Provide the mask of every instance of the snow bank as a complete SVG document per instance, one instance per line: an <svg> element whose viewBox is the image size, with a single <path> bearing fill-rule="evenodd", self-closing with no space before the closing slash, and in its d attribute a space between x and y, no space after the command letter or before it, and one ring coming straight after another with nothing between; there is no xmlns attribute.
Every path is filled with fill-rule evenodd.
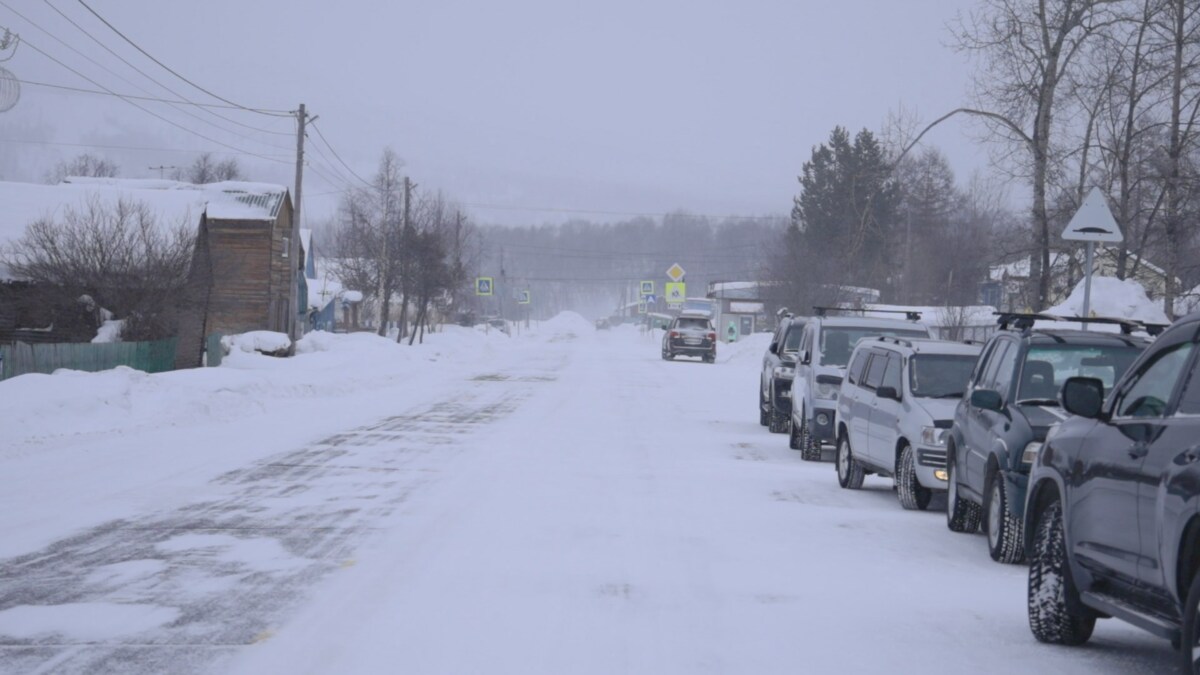
<svg viewBox="0 0 1200 675"><path fill-rule="evenodd" d="M1091 301L1090 309L1092 316L1135 319L1153 323L1170 323L1160 304L1150 300L1141 284L1131 279L1121 280L1116 278L1103 276L1094 276L1092 280ZM1085 281L1080 281L1064 302L1047 310L1046 313L1063 316L1082 316Z"/></svg>
<svg viewBox="0 0 1200 675"><path fill-rule="evenodd" d="M595 334L596 330L594 323L586 319L578 313L571 311L565 311L548 320L540 322L526 334L549 340L556 340L575 339L582 336Z"/></svg>
<svg viewBox="0 0 1200 675"><path fill-rule="evenodd" d="M230 353L237 351L252 353L256 352L268 354L277 353L285 353L291 348L291 339L287 334L270 331L252 331L244 334L226 336L221 339L222 346Z"/></svg>

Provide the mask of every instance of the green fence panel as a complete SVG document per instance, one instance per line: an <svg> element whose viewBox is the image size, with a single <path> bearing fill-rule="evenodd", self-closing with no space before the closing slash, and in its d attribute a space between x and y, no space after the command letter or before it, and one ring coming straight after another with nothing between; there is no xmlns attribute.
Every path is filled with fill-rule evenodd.
<svg viewBox="0 0 1200 675"><path fill-rule="evenodd" d="M95 372L125 366L151 373L164 372L174 368L177 337L164 340L128 343L36 344L32 345L20 342L0 347L0 355L3 359L3 368L0 377L7 378L28 373L50 373L63 368L82 371Z"/></svg>
<svg viewBox="0 0 1200 675"><path fill-rule="evenodd" d="M206 337L205 348L205 362L207 366L212 367L220 366L224 355L224 350L221 344L222 334L212 334Z"/></svg>

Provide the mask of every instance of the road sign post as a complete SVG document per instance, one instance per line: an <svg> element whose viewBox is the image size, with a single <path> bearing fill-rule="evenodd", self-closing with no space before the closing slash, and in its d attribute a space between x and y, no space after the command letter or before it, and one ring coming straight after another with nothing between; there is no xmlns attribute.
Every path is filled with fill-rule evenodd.
<svg viewBox="0 0 1200 675"><path fill-rule="evenodd" d="M1118 243L1123 241L1123 236L1104 195L1098 188L1093 188L1062 233L1062 240L1086 242L1085 281L1083 312L1083 328L1088 329L1086 320L1090 315L1094 251L1095 243Z"/></svg>

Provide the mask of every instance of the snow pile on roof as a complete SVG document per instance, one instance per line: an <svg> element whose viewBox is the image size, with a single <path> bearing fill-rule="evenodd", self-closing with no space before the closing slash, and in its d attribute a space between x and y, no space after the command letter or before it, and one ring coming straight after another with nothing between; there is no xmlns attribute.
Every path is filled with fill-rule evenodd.
<svg viewBox="0 0 1200 675"><path fill-rule="evenodd" d="M250 353L258 352L268 354L286 352L291 348L291 340L287 334L270 331L252 331L246 333L221 337L221 344L229 352L239 351Z"/></svg>
<svg viewBox="0 0 1200 675"><path fill-rule="evenodd" d="M145 180L72 177L57 185L0 182L0 243L19 238L29 224L43 218L60 218L67 208L82 210L94 199L103 204L112 204L121 198L146 203L162 227L174 227L182 223L195 228L199 223L201 214L207 212L210 218L240 220L274 220L288 190L280 185L231 181L201 185L154 179Z"/></svg>
<svg viewBox="0 0 1200 675"><path fill-rule="evenodd" d="M1103 276L1093 276L1092 283L1090 309L1091 316L1135 319L1153 323L1169 323L1160 303L1150 300L1141 284L1131 279L1121 280L1116 278ZM1082 316L1085 281L1080 281L1064 302L1045 311L1044 313L1061 316Z"/></svg>

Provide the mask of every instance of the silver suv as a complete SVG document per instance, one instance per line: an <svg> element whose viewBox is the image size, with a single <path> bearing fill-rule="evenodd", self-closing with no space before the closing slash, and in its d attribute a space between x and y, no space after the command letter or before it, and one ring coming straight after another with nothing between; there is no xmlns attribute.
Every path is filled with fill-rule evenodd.
<svg viewBox="0 0 1200 675"><path fill-rule="evenodd" d="M790 447L801 451L801 458L810 461L820 461L822 454L822 444L834 444L836 437L834 424L838 394L853 348L860 339L884 336L892 336L908 338L930 338L928 327L914 321L848 316L824 316L828 311L846 311L818 307L806 326L801 342L792 388L792 406L790 436Z"/></svg>
<svg viewBox="0 0 1200 675"><path fill-rule="evenodd" d="M860 342L852 354L846 378L841 386L837 407L837 469L839 484L845 489L859 489L865 473L894 478L899 501L905 509L926 510L934 490L946 490L946 438L953 421L955 409L964 392L982 347L954 342L924 339L879 338Z"/></svg>

